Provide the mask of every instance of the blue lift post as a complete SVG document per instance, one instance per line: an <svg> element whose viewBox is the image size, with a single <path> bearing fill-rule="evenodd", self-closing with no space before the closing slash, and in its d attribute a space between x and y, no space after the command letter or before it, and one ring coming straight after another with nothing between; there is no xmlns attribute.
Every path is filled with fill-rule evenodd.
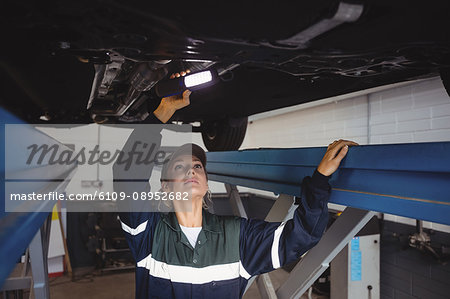
<svg viewBox="0 0 450 299"><path fill-rule="evenodd" d="M267 298L299 298L325 270L334 258L375 214L375 211L446 224L450 224L450 196L446 194L450 183L450 142L360 146L351 148L348 155L330 181L333 188L330 202L347 206L343 213L327 231L319 243L307 253L291 272L287 280L275 292L267 276L257 280L260 291ZM225 183L227 190L234 190L232 200L236 197L236 185L275 192L281 194L274 207L282 197L300 195L301 180L304 176L311 175L326 151L325 147L319 148L275 149L261 149L232 152L221 152L207 153L209 179Z"/></svg>
<svg viewBox="0 0 450 299"><path fill-rule="evenodd" d="M34 203L25 202L24 205L16 205L14 211L6 211L6 202L7 184L19 184L21 192L25 193L38 192L63 191L76 169L76 164L62 166L58 165L33 167L26 168L24 161L17 161L13 159L6 161L5 150L11 145L3 144L0 148L0 175L1 181L0 190L0 290L6 290L13 286L24 286L17 279L11 282L7 279L10 273L28 246L30 250L30 262L32 266L35 298L49 298L48 287L47 260L49 229L49 222L45 225L46 221L55 202L50 201ZM8 112L0 108L0 137L3 142L7 142L6 137L7 131L6 126L16 126L14 141L23 142L29 144L57 143L58 142L28 125ZM27 148L23 146L18 146L14 157L23 157L27 154L23 152ZM23 212L30 209L34 212ZM68 150L64 145L61 149ZM25 282L30 280L22 277Z"/></svg>

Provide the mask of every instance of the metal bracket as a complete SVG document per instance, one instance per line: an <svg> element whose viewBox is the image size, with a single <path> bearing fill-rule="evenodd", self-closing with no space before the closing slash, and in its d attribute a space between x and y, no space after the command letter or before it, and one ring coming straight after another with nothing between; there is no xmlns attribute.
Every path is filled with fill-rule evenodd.
<svg viewBox="0 0 450 299"><path fill-rule="evenodd" d="M272 222L277 222L284 221L291 218L295 209L293 204L294 202L294 197L286 194L281 194L277 199L270 210L265 219L265 221ZM245 293L255 280L256 280L259 292L262 298L269 299L276 299L277 297L276 293L268 273L264 273L256 277L251 277L244 292Z"/></svg>
<svg viewBox="0 0 450 299"><path fill-rule="evenodd" d="M317 245L310 250L291 272L288 278L276 292L278 298L299 298L326 269L334 258L366 224L376 213L372 211L368 211L349 207L347 207L341 215L327 231Z"/></svg>
<svg viewBox="0 0 450 299"><path fill-rule="evenodd" d="M102 98L106 96L111 85L113 81L119 74L121 70L122 66L126 59L118 53L112 52L107 54L110 59L110 64L95 64L95 75L89 99L88 103L86 108L89 109L92 105L95 98L98 97Z"/></svg>
<svg viewBox="0 0 450 299"><path fill-rule="evenodd" d="M244 218L248 218L244 207L237 188L235 185L228 184L224 183L227 193L227 194L230 199L230 203L234 214Z"/></svg>
<svg viewBox="0 0 450 299"><path fill-rule="evenodd" d="M47 260L48 250L51 222L51 216L49 216L43 226L40 228L31 242L29 248L30 256L30 260L33 278L33 285L35 297L37 299L47 299L50 297L48 277L48 265Z"/></svg>
<svg viewBox="0 0 450 299"><path fill-rule="evenodd" d="M276 42L279 46L268 43L264 44L264 45L277 48L281 48L286 49L288 46L291 49L302 49L306 48L309 41L318 36L344 23L349 22L354 22L359 19L362 14L364 6L363 5L340 2L337 10L335 14L332 18L328 18L324 19L302 31L289 38L281 40L277 40Z"/></svg>
<svg viewBox="0 0 450 299"><path fill-rule="evenodd" d="M277 299L277 294L276 296L275 290L268 273L266 273L259 275L256 279L257 285L262 299Z"/></svg>
<svg viewBox="0 0 450 299"><path fill-rule="evenodd" d="M265 219L265 221L272 222L280 222L289 219L290 212L292 209L294 201L294 197L290 195L282 194L277 198L277 199L270 210Z"/></svg>

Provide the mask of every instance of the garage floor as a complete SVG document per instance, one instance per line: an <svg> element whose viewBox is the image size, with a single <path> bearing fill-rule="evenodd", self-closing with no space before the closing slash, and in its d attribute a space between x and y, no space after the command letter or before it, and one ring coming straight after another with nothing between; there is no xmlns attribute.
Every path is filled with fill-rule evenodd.
<svg viewBox="0 0 450 299"><path fill-rule="evenodd" d="M130 271L119 273L109 273L101 275L89 275L84 278L77 281L73 282L66 276L50 279L50 291L52 299L70 299L89 298L104 299L127 298L134 298L134 272ZM284 281L288 274L285 270L280 269L271 273L270 275L275 288L278 288L280 284ZM261 298L255 282L247 292L244 298L246 299ZM318 296L313 294L313 298L318 299L324 299L329 298L324 296ZM300 298L307 299L306 294Z"/></svg>

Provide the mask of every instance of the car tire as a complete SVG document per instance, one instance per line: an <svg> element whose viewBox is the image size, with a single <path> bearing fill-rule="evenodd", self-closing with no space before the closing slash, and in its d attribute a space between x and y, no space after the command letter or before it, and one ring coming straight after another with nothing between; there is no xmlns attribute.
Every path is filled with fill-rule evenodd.
<svg viewBox="0 0 450 299"><path fill-rule="evenodd" d="M445 89L446 89L448 95L450 96L450 68L444 68L440 69L440 76Z"/></svg>
<svg viewBox="0 0 450 299"><path fill-rule="evenodd" d="M244 139L246 132L248 120L248 117L241 118L228 118L217 121L207 121L202 124L202 138L204 143L206 147L209 151L227 151L238 150L242 143Z"/></svg>

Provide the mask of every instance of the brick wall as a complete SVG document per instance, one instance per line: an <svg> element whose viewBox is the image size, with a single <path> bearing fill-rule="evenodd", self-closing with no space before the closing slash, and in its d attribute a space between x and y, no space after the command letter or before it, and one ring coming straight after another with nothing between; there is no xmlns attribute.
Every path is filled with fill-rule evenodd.
<svg viewBox="0 0 450 299"><path fill-rule="evenodd" d="M446 141L450 141L450 100L443 87L439 78L403 87L376 93L369 95L370 105L370 112L369 119L370 129L369 144L384 143L406 143L415 142Z"/></svg>
<svg viewBox="0 0 450 299"><path fill-rule="evenodd" d="M271 117L259 118L255 120L250 119L247 133L242 148L263 147L299 147L322 146L326 145L336 138L345 138L354 140L362 144L383 144L436 141L450 141L450 98L446 93L439 78L432 79L409 85L342 100L304 109L300 106L291 108L293 111Z"/></svg>

